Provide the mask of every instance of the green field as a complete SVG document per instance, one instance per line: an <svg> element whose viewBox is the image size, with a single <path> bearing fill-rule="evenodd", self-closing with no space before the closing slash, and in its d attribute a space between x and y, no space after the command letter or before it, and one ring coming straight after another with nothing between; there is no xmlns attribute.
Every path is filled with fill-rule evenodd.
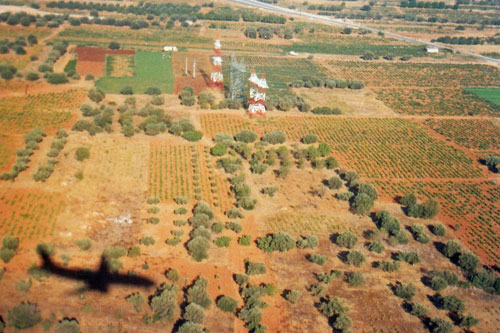
<svg viewBox="0 0 500 333"><path fill-rule="evenodd" d="M470 88L465 90L471 92L492 103L498 106L500 106L500 88Z"/></svg>
<svg viewBox="0 0 500 333"><path fill-rule="evenodd" d="M395 56L405 56L405 55L418 57L426 55L425 48L420 45L410 45L404 44L400 45L382 44L374 44L369 42L347 43L310 42L312 43L295 43L291 45L285 45L281 47L284 52L294 51L302 53L306 52L311 53L337 54L344 55L363 55L368 52L372 52L375 56L384 56L388 54Z"/></svg>
<svg viewBox="0 0 500 333"><path fill-rule="evenodd" d="M119 93L123 87L132 86L134 93L144 93L149 87L157 87L164 93L173 93L174 77L172 69L172 63L171 54L159 52L141 51L137 51L135 61L135 77L113 77L105 76L96 81L96 86L108 93Z"/></svg>

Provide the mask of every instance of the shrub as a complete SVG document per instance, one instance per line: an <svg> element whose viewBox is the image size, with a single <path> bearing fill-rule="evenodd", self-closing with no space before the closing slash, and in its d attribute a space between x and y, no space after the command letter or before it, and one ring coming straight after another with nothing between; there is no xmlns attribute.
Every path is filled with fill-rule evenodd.
<svg viewBox="0 0 500 333"><path fill-rule="evenodd" d="M299 300L300 296L300 291L296 290L286 290L284 294L285 299L292 304L294 304Z"/></svg>
<svg viewBox="0 0 500 333"><path fill-rule="evenodd" d="M39 243L36 248L36 252L38 255L42 255L44 254L50 256L54 255L55 254L55 250L53 244L49 243Z"/></svg>
<svg viewBox="0 0 500 333"><path fill-rule="evenodd" d="M209 308L212 302L208 294L207 293L206 288L208 281L202 277L198 277L194 282L194 283L191 287L187 289L186 300L190 303L195 303L204 308L207 309Z"/></svg>
<svg viewBox="0 0 500 333"><path fill-rule="evenodd" d="M126 86L124 87L120 90L120 94L125 95L133 95L134 91L133 93L133 88L130 86Z"/></svg>
<svg viewBox="0 0 500 333"><path fill-rule="evenodd" d="M250 130L242 130L237 133L236 132L235 138L236 140L241 142L250 143L254 142L257 138L257 134L254 132Z"/></svg>
<svg viewBox="0 0 500 333"><path fill-rule="evenodd" d="M341 234L336 238L336 241L337 245L350 249L351 249L357 244L358 240L358 239L355 235L350 232L346 232Z"/></svg>
<svg viewBox="0 0 500 333"><path fill-rule="evenodd" d="M92 245L92 243L90 239L86 238L84 239L76 240L74 243L82 250L86 251L90 249Z"/></svg>
<svg viewBox="0 0 500 333"><path fill-rule="evenodd" d="M333 280L340 277L342 274L342 272L338 270L333 270L328 273L322 273L316 274L316 277L319 282L327 283L327 284L331 282Z"/></svg>
<svg viewBox="0 0 500 333"><path fill-rule="evenodd" d="M166 244L174 246L180 243L181 241L182 240L178 237L172 237L174 238L170 238L166 240Z"/></svg>
<svg viewBox="0 0 500 333"><path fill-rule="evenodd" d="M431 231L434 235L439 236L444 236L446 231L446 229L444 225L437 223L439 224L436 224L431 227Z"/></svg>
<svg viewBox="0 0 500 333"><path fill-rule="evenodd" d="M247 275L243 274L235 274L234 277L235 282L241 287L242 287L248 284L249 280L249 277Z"/></svg>
<svg viewBox="0 0 500 333"><path fill-rule="evenodd" d="M238 208L239 207L240 207L246 210L253 210L255 207L257 202L256 200L249 197L243 197L237 201Z"/></svg>
<svg viewBox="0 0 500 333"><path fill-rule="evenodd" d="M216 303L217 307L221 309L222 311L227 312L234 313L238 305L237 301L234 299L228 296L223 296L219 297Z"/></svg>
<svg viewBox="0 0 500 333"><path fill-rule="evenodd" d="M460 314L458 316L458 326L467 328L468 329L478 324L479 322L480 321L469 313L468 315Z"/></svg>
<svg viewBox="0 0 500 333"><path fill-rule="evenodd" d="M158 224L160 221L161 220L157 217L151 217L147 219L147 222L153 224Z"/></svg>
<svg viewBox="0 0 500 333"><path fill-rule="evenodd" d="M55 333L80 333L80 327L79 322L75 319L62 319L64 320L60 321L56 327Z"/></svg>
<svg viewBox="0 0 500 333"><path fill-rule="evenodd" d="M203 136L203 133L199 131L187 131L183 133L182 137L187 140L191 142L199 141Z"/></svg>
<svg viewBox="0 0 500 333"><path fill-rule="evenodd" d="M461 252L461 248L460 244L455 241L450 241L444 246L443 250L443 254L447 257L450 258L454 258L453 257Z"/></svg>
<svg viewBox="0 0 500 333"><path fill-rule="evenodd" d="M453 327L452 323L446 320L436 317L430 320L430 325L431 332L438 333L449 333L453 332Z"/></svg>
<svg viewBox="0 0 500 333"><path fill-rule="evenodd" d="M239 244L243 246L250 246L251 244L251 238L253 238L249 235L245 235L241 237L240 237L238 241Z"/></svg>
<svg viewBox="0 0 500 333"><path fill-rule="evenodd" d="M120 44L118 42L114 41L113 41L109 43L108 48L113 50L117 50L120 49Z"/></svg>
<svg viewBox="0 0 500 333"><path fill-rule="evenodd" d="M329 178L327 183L328 187L328 188L333 189L340 189L342 186L342 181L339 177L335 176L334 176L330 178Z"/></svg>
<svg viewBox="0 0 500 333"><path fill-rule="evenodd" d="M231 238L226 236L223 236L218 238L213 242L218 246L216 247L229 247L229 246L231 239Z"/></svg>
<svg viewBox="0 0 500 333"><path fill-rule="evenodd" d="M347 191L348 192L344 192L337 194L337 198L340 200L345 201L349 201L354 195L354 193Z"/></svg>
<svg viewBox="0 0 500 333"><path fill-rule="evenodd" d="M174 201L178 204L180 205L184 204L187 204L189 200L189 198L187 197L179 196L175 198L174 197Z"/></svg>
<svg viewBox="0 0 500 333"><path fill-rule="evenodd" d="M139 247L137 246L133 246L129 248L127 255L129 257L137 257L141 255L141 252Z"/></svg>
<svg viewBox="0 0 500 333"><path fill-rule="evenodd" d="M464 302L455 296L454 295L446 296L442 297L444 296L437 295L437 303L438 307L447 310L451 312L459 312L465 310L465 306Z"/></svg>
<svg viewBox="0 0 500 333"><path fill-rule="evenodd" d="M90 154L89 148L84 147L80 147L76 150L75 154L75 158L79 161L82 161L88 158L89 158Z"/></svg>
<svg viewBox="0 0 500 333"><path fill-rule="evenodd" d="M263 136L262 140L271 144L281 144L285 142L286 140L286 135L283 131L277 130L276 130L268 133Z"/></svg>
<svg viewBox="0 0 500 333"><path fill-rule="evenodd" d="M265 252L271 252L276 251L285 252L295 248L296 242L292 236L285 232L276 232L278 233L268 235L264 237L259 238L257 241L257 247Z"/></svg>
<svg viewBox="0 0 500 333"><path fill-rule="evenodd" d="M378 199L378 195L376 190L374 186L372 184L368 183L361 183L358 190L358 196L360 193L364 193L367 195L374 201Z"/></svg>
<svg viewBox="0 0 500 333"><path fill-rule="evenodd" d="M7 327L13 327L16 329L25 329L30 328L40 323L42 319L36 305L31 303L22 302L17 306L10 310L7 315L6 321Z"/></svg>
<svg viewBox="0 0 500 333"><path fill-rule="evenodd" d="M355 265L353 266L359 267L365 262L365 258L363 254L361 252L357 251L351 251L347 256L347 262L351 265Z"/></svg>
<svg viewBox="0 0 500 333"><path fill-rule="evenodd" d="M428 309L424 306L417 303L415 303L411 305L411 308L410 313L415 316L419 318L424 318L427 314L428 313Z"/></svg>
<svg viewBox="0 0 500 333"><path fill-rule="evenodd" d="M399 261L391 261L393 262L387 261L383 261L379 263L379 267L385 272L395 272L399 270L399 265L400 267Z"/></svg>
<svg viewBox="0 0 500 333"><path fill-rule="evenodd" d="M50 73L47 78L47 81L51 84L63 84L68 82L68 79L65 73Z"/></svg>
<svg viewBox="0 0 500 333"><path fill-rule="evenodd" d="M317 236L313 235L309 235L305 237L303 236L297 241L296 245L297 247L302 249L309 248L314 248L318 246L319 242Z"/></svg>
<svg viewBox="0 0 500 333"><path fill-rule="evenodd" d="M157 206L151 206L153 207L149 207L147 211L148 213L157 214L160 212L160 208Z"/></svg>
<svg viewBox="0 0 500 333"><path fill-rule="evenodd" d="M343 332L348 330L352 325L352 321L348 316L344 314L339 314L335 319L333 326L336 330L339 330Z"/></svg>
<svg viewBox="0 0 500 333"><path fill-rule="evenodd" d="M39 74L35 72L30 72L26 74L26 79L29 81L35 81L39 79Z"/></svg>
<svg viewBox="0 0 500 333"><path fill-rule="evenodd" d="M92 88L91 90L90 88L88 95L89 99L96 103L100 103L105 97L105 93L101 90L96 88Z"/></svg>
<svg viewBox="0 0 500 333"><path fill-rule="evenodd" d="M444 279L438 276L434 276L429 282L429 285L433 290L438 291L444 290L448 285L447 281Z"/></svg>
<svg viewBox="0 0 500 333"><path fill-rule="evenodd" d="M17 250L19 243L19 239L16 237L6 236L8 237L4 237L2 241L2 247L7 249L14 250L14 251Z"/></svg>
<svg viewBox="0 0 500 333"><path fill-rule="evenodd" d="M203 323L203 322L205 318L204 308L199 305L195 303L190 303L185 307L185 311L183 315L183 318L188 321L199 324Z"/></svg>
<svg viewBox="0 0 500 333"><path fill-rule="evenodd" d="M321 302L319 306L320 307L320 311L327 317L332 317L334 316L343 314L349 311L349 309L345 304L344 306L344 301L341 299L336 297L331 299L328 297L326 298L321 300Z"/></svg>
<svg viewBox="0 0 500 333"><path fill-rule="evenodd" d="M5 262L3 263L7 263L15 256L16 252L16 251L11 249L5 248L2 247L0 250L0 259L1 259Z"/></svg>
<svg viewBox="0 0 500 333"><path fill-rule="evenodd" d="M174 214L178 215L182 215L187 213L187 209L184 207L179 207L174 210Z"/></svg>
<svg viewBox="0 0 500 333"><path fill-rule="evenodd" d="M230 218L243 218L243 214L236 208L234 208L227 211L226 215Z"/></svg>
<svg viewBox="0 0 500 333"><path fill-rule="evenodd" d="M420 262L420 259L419 254L413 251L409 251L411 252L404 252L398 253L397 257L399 261L404 261L412 265L416 264Z"/></svg>
<svg viewBox="0 0 500 333"><path fill-rule="evenodd" d="M246 267L246 274L249 275L254 275L265 274L267 271L266 267L264 263L252 262L247 262Z"/></svg>
<svg viewBox="0 0 500 333"><path fill-rule="evenodd" d="M212 147L210 151L213 156L222 156L226 154L227 150L227 148L225 144L221 143L216 143L214 147Z"/></svg>
<svg viewBox="0 0 500 333"><path fill-rule="evenodd" d="M149 236L145 236L147 237L143 237L140 241L140 244L143 245L147 246L154 245L155 243L155 242L154 238L153 238Z"/></svg>
<svg viewBox="0 0 500 333"><path fill-rule="evenodd" d="M373 199L368 195L364 193L360 193L356 195L352 204L352 208L355 214L362 215L367 215L373 207Z"/></svg>
<svg viewBox="0 0 500 333"><path fill-rule="evenodd" d="M195 206L193 211L194 215L203 214L207 215L210 218L208 219L212 219L214 216L213 212L209 205L206 202L200 201Z"/></svg>
<svg viewBox="0 0 500 333"><path fill-rule="evenodd" d="M347 273L347 277L346 281L352 286L359 286L363 284L365 280L364 279L363 275L359 272L352 272L348 274Z"/></svg>
<svg viewBox="0 0 500 333"><path fill-rule="evenodd" d="M218 234L222 232L224 228L224 225L222 223L218 222L213 224L212 224L211 228L212 232L217 233L218 233Z"/></svg>
<svg viewBox="0 0 500 333"><path fill-rule="evenodd" d="M274 197L274 195L279 189L279 187L275 186L268 186L263 188L262 188L261 192L264 194L271 196L269 197Z"/></svg>
<svg viewBox="0 0 500 333"><path fill-rule="evenodd" d="M459 255L458 260L458 266L464 270L470 272L475 270L479 263L479 259L474 255L471 253L464 253Z"/></svg>
<svg viewBox="0 0 500 333"><path fill-rule="evenodd" d="M394 294L398 297L399 297L409 302L416 293L417 288L412 284L410 283L406 285L399 283L398 283L394 290Z"/></svg>
<svg viewBox="0 0 500 333"><path fill-rule="evenodd" d="M207 238L199 236L197 236L190 240L187 244L188 249L190 254L194 259L194 260L199 262L203 260L204 259L208 258L207 250L208 250L210 246L210 242Z"/></svg>
<svg viewBox="0 0 500 333"><path fill-rule="evenodd" d="M240 223L236 222L230 222L226 223L226 228L235 232L236 233L240 233L242 231L242 227Z"/></svg>
<svg viewBox="0 0 500 333"><path fill-rule="evenodd" d="M316 143L318 138L317 137L315 134L306 134L302 140L302 142L305 144L311 144Z"/></svg>
<svg viewBox="0 0 500 333"><path fill-rule="evenodd" d="M202 328L204 327L200 324L194 323L189 321L185 321L178 329L176 332L181 333L203 333L206 331Z"/></svg>
<svg viewBox="0 0 500 333"><path fill-rule="evenodd" d="M369 243L368 246L367 245L369 251L377 253L380 253L385 250L384 246L380 242L376 241L373 241Z"/></svg>
<svg viewBox="0 0 500 333"><path fill-rule="evenodd" d="M172 268L165 273L166 278L171 281L174 282L178 281L179 278L179 274L177 270Z"/></svg>
<svg viewBox="0 0 500 333"><path fill-rule="evenodd" d="M133 305L135 310L137 313L141 312L141 310L144 303L145 305L146 299L143 294L139 293L135 293L130 295L125 299Z"/></svg>
<svg viewBox="0 0 500 333"><path fill-rule="evenodd" d="M165 288L160 289L156 295L151 298L149 303L152 309L153 313L152 317L149 319L153 322L158 321L169 320L169 321L173 320L174 316L177 306L177 296L176 298L177 288L170 286L161 286Z"/></svg>
<svg viewBox="0 0 500 333"><path fill-rule="evenodd" d="M150 87L146 89L145 94L150 95L159 95L161 94L161 90L159 88L155 87Z"/></svg>
<svg viewBox="0 0 500 333"><path fill-rule="evenodd" d="M318 254L310 254L312 255L308 255L307 258L309 261L318 265L321 266L326 263L326 262L328 259L328 257L324 255Z"/></svg>

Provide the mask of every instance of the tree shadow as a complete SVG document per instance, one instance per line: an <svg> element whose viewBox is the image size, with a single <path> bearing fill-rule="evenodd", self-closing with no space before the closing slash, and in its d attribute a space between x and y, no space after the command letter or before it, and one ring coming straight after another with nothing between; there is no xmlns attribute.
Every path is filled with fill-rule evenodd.
<svg viewBox="0 0 500 333"><path fill-rule="evenodd" d="M340 251L337 256L338 256L338 257L343 263L348 264L348 260L347 257L350 252L348 251Z"/></svg>
<svg viewBox="0 0 500 333"><path fill-rule="evenodd" d="M136 274L123 274L110 271L107 259L103 256L101 256L101 261L98 269L94 271L87 269L71 269L65 268L54 263L47 252L43 251L40 255L43 261L42 267L41 268L48 271L53 274L65 278L84 282L86 286L86 290L93 290L105 293L109 291L109 286L113 284L132 285L146 288L155 285L153 281L146 277L140 276Z"/></svg>

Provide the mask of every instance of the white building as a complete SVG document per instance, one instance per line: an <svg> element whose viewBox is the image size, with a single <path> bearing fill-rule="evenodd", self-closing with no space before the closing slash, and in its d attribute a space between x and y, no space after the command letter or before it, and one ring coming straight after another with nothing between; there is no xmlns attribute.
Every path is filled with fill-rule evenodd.
<svg viewBox="0 0 500 333"><path fill-rule="evenodd" d="M437 53L439 52L439 48L434 46L427 46L426 49L427 53Z"/></svg>
<svg viewBox="0 0 500 333"><path fill-rule="evenodd" d="M164 46L163 49L164 52L177 52L178 50L179 49L175 46Z"/></svg>

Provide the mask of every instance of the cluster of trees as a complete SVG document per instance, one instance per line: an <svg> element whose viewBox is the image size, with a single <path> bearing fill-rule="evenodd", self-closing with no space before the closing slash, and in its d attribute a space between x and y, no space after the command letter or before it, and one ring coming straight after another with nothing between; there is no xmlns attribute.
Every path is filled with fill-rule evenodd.
<svg viewBox="0 0 500 333"><path fill-rule="evenodd" d="M456 4L452 6L446 5L446 3L442 1L437 2L421 1L414 0L410 0L408 1L401 1L400 3L400 7L403 8L424 8L429 9L427 8L438 9L458 9L460 4L456 3Z"/></svg>
<svg viewBox="0 0 500 333"><path fill-rule="evenodd" d="M320 300L319 308L323 315L327 317L329 322L334 329L339 332L349 332L352 325L352 321L350 317L345 314L349 311L349 308L344 304L344 300L337 298L331 298L327 297Z"/></svg>
<svg viewBox="0 0 500 333"><path fill-rule="evenodd" d="M490 37L486 38L478 37L462 37L464 36L458 37L444 36L436 39L432 40L432 42L438 42L447 44L470 45L480 45L485 44L500 45L500 37Z"/></svg>
<svg viewBox="0 0 500 333"><path fill-rule="evenodd" d="M381 230L385 231L389 236L388 240L389 244L408 244L409 240L407 233L401 228L401 224L395 217L391 216L388 211L383 210L377 212L375 216L375 222L377 227Z"/></svg>
<svg viewBox="0 0 500 333"><path fill-rule="evenodd" d="M285 24L287 20L284 16L280 16L272 14L263 15L259 13L253 11L247 10L236 10L230 7L220 7L210 11L205 14L199 13L197 17L200 19L220 21L231 21L238 22L241 18L246 22L258 22L276 24Z"/></svg>
<svg viewBox="0 0 500 333"><path fill-rule="evenodd" d="M52 141L50 149L46 156L50 158L49 159L46 165L43 165L38 168L37 172L32 176L35 181L44 181L49 178L53 171L54 166L59 162L55 159L59 154L64 147L67 141L68 133L63 129L59 129L56 134L56 138Z"/></svg>
<svg viewBox="0 0 500 333"><path fill-rule="evenodd" d="M328 12L331 11L335 12L342 11L345 7L345 2L342 2L341 5L314 5L316 4L309 5L307 9L310 10L316 10Z"/></svg>
<svg viewBox="0 0 500 333"><path fill-rule="evenodd" d="M296 247L304 249L305 248L312 248L316 247L319 243L318 238L313 235L303 236L297 241L289 234L285 232L278 232L273 234L269 234L264 237L259 238L257 241L257 247L265 252L275 252L273 251L285 252L295 248Z"/></svg>
<svg viewBox="0 0 500 333"><path fill-rule="evenodd" d="M67 41L54 41L52 44L52 49L44 63L43 63L38 67L38 71L42 74L48 79L50 83L55 84L65 83L68 81L66 75L63 73L57 73L57 75L54 75L53 70L54 63L63 55L66 53L68 45Z"/></svg>
<svg viewBox="0 0 500 333"><path fill-rule="evenodd" d="M251 190L249 186L244 182L244 173L239 175L231 178L231 190L235 196L237 204L237 206L242 208L246 210L253 210L257 203L256 199L251 198Z"/></svg>
<svg viewBox="0 0 500 333"><path fill-rule="evenodd" d="M316 77L305 77L295 80L290 83L290 86L296 88L300 88L304 87L307 88L322 87L332 89L336 88L341 89L349 88L350 89L354 89L358 90L363 88L364 86L363 82L358 80L344 80L328 79L324 79Z"/></svg>
<svg viewBox="0 0 500 333"><path fill-rule="evenodd" d="M337 115L342 114L341 110L339 108L333 107L332 108L325 106L321 106L323 107L318 107L314 108L311 112L314 114L323 115Z"/></svg>
<svg viewBox="0 0 500 333"><path fill-rule="evenodd" d="M242 107L242 103L238 100L228 99L222 100L217 103L214 95L208 92L202 92L198 97L198 103L202 109L223 109L227 108L232 109L239 109ZM191 106L195 105L197 101L194 92L194 88L190 86L185 86L179 94L179 99L181 100L181 104L187 106Z"/></svg>
<svg viewBox="0 0 500 333"><path fill-rule="evenodd" d="M193 228L190 234L191 239L187 242L187 247L190 254L194 260L199 262L209 257L207 252L211 244L211 234L210 230L211 222L214 216L213 212L209 205L206 202L200 201L195 206L193 211L194 215L189 220L189 222Z"/></svg>
<svg viewBox="0 0 500 333"><path fill-rule="evenodd" d="M154 295L149 298L149 305L152 311L152 315L143 319L147 323L153 323L159 321L173 321L178 307L177 300L177 294L178 290L177 286L168 284L162 284L157 290Z"/></svg>
<svg viewBox="0 0 500 333"><path fill-rule="evenodd" d="M239 285L239 292L245 303L238 313L238 317L245 322L245 327L251 332L265 332L268 327L261 325L262 317L262 313L261 309L267 306L267 303L261 300L261 297L266 296L275 296L277 292L275 285L269 284L253 285L249 284L249 276L244 274L235 274L234 277L235 282ZM260 263L256 263L259 264L264 264Z"/></svg>
<svg viewBox="0 0 500 333"><path fill-rule="evenodd" d="M183 333L200 332L204 332L203 325L205 318L205 310L211 306L212 302L206 290L208 282L208 280L202 277L198 277L191 286L186 290L185 297L185 304L182 315L183 321L177 331Z"/></svg>
<svg viewBox="0 0 500 333"><path fill-rule="evenodd" d="M84 104L81 108L82 115L87 118L93 118L92 121L85 119L78 120L73 126L72 129L74 131L86 131L92 136L96 134L105 131L109 133L112 132L112 124L114 111L112 107L108 107L103 104L98 108L92 108L89 104ZM89 98L94 101L100 101L104 96L104 92L98 89L94 88L89 91Z"/></svg>
<svg viewBox="0 0 500 333"><path fill-rule="evenodd" d="M9 53L9 49L13 51L18 55L23 55L27 53L25 49L28 45L32 46L38 43L36 36L30 33L27 37L27 42L25 36L18 36L14 41L10 41L6 38L0 41L0 54L4 54Z"/></svg>
<svg viewBox="0 0 500 333"><path fill-rule="evenodd" d="M17 249L19 244L19 239L15 237L8 236L2 239L2 246L0 249L0 258L4 263L8 263L15 255L17 253Z"/></svg>
<svg viewBox="0 0 500 333"><path fill-rule="evenodd" d="M17 177L20 172L25 170L28 168L28 164L30 160L30 156L35 152L33 151L39 148L39 144L46 135L45 131L40 128L35 128L24 135L25 146L24 148L16 150L17 158L15 163L12 167L12 171L3 173L0 175L0 179L5 180L13 180Z"/></svg>
<svg viewBox="0 0 500 333"><path fill-rule="evenodd" d="M247 27L244 32L244 34L246 37L254 39L258 37L261 39L265 39L267 40L271 39L275 35L282 38L287 39L293 39L293 30L288 28L282 29L278 27L259 26L258 28L252 27Z"/></svg>
<svg viewBox="0 0 500 333"><path fill-rule="evenodd" d="M339 176L346 182L346 186L349 188L349 192L340 193L336 196L339 200L349 200L352 211L356 214L361 215L365 215L369 213L373 207L374 201L378 199L378 195L374 186L368 182L364 183L361 183L358 172L352 171L347 171L343 169L339 169L338 172ZM341 187L337 185L339 189Z"/></svg>
<svg viewBox="0 0 500 333"><path fill-rule="evenodd" d="M435 217L440 211L440 207L439 202L433 199L429 199L422 203L418 203L417 199L414 193L411 193L404 196L399 200L401 204L406 207L406 214L411 217L427 219L431 219Z"/></svg>
<svg viewBox="0 0 500 333"><path fill-rule="evenodd" d="M500 172L500 155L498 155L492 154L494 155L489 155L486 159L486 164L490 170L491 170L496 173Z"/></svg>

